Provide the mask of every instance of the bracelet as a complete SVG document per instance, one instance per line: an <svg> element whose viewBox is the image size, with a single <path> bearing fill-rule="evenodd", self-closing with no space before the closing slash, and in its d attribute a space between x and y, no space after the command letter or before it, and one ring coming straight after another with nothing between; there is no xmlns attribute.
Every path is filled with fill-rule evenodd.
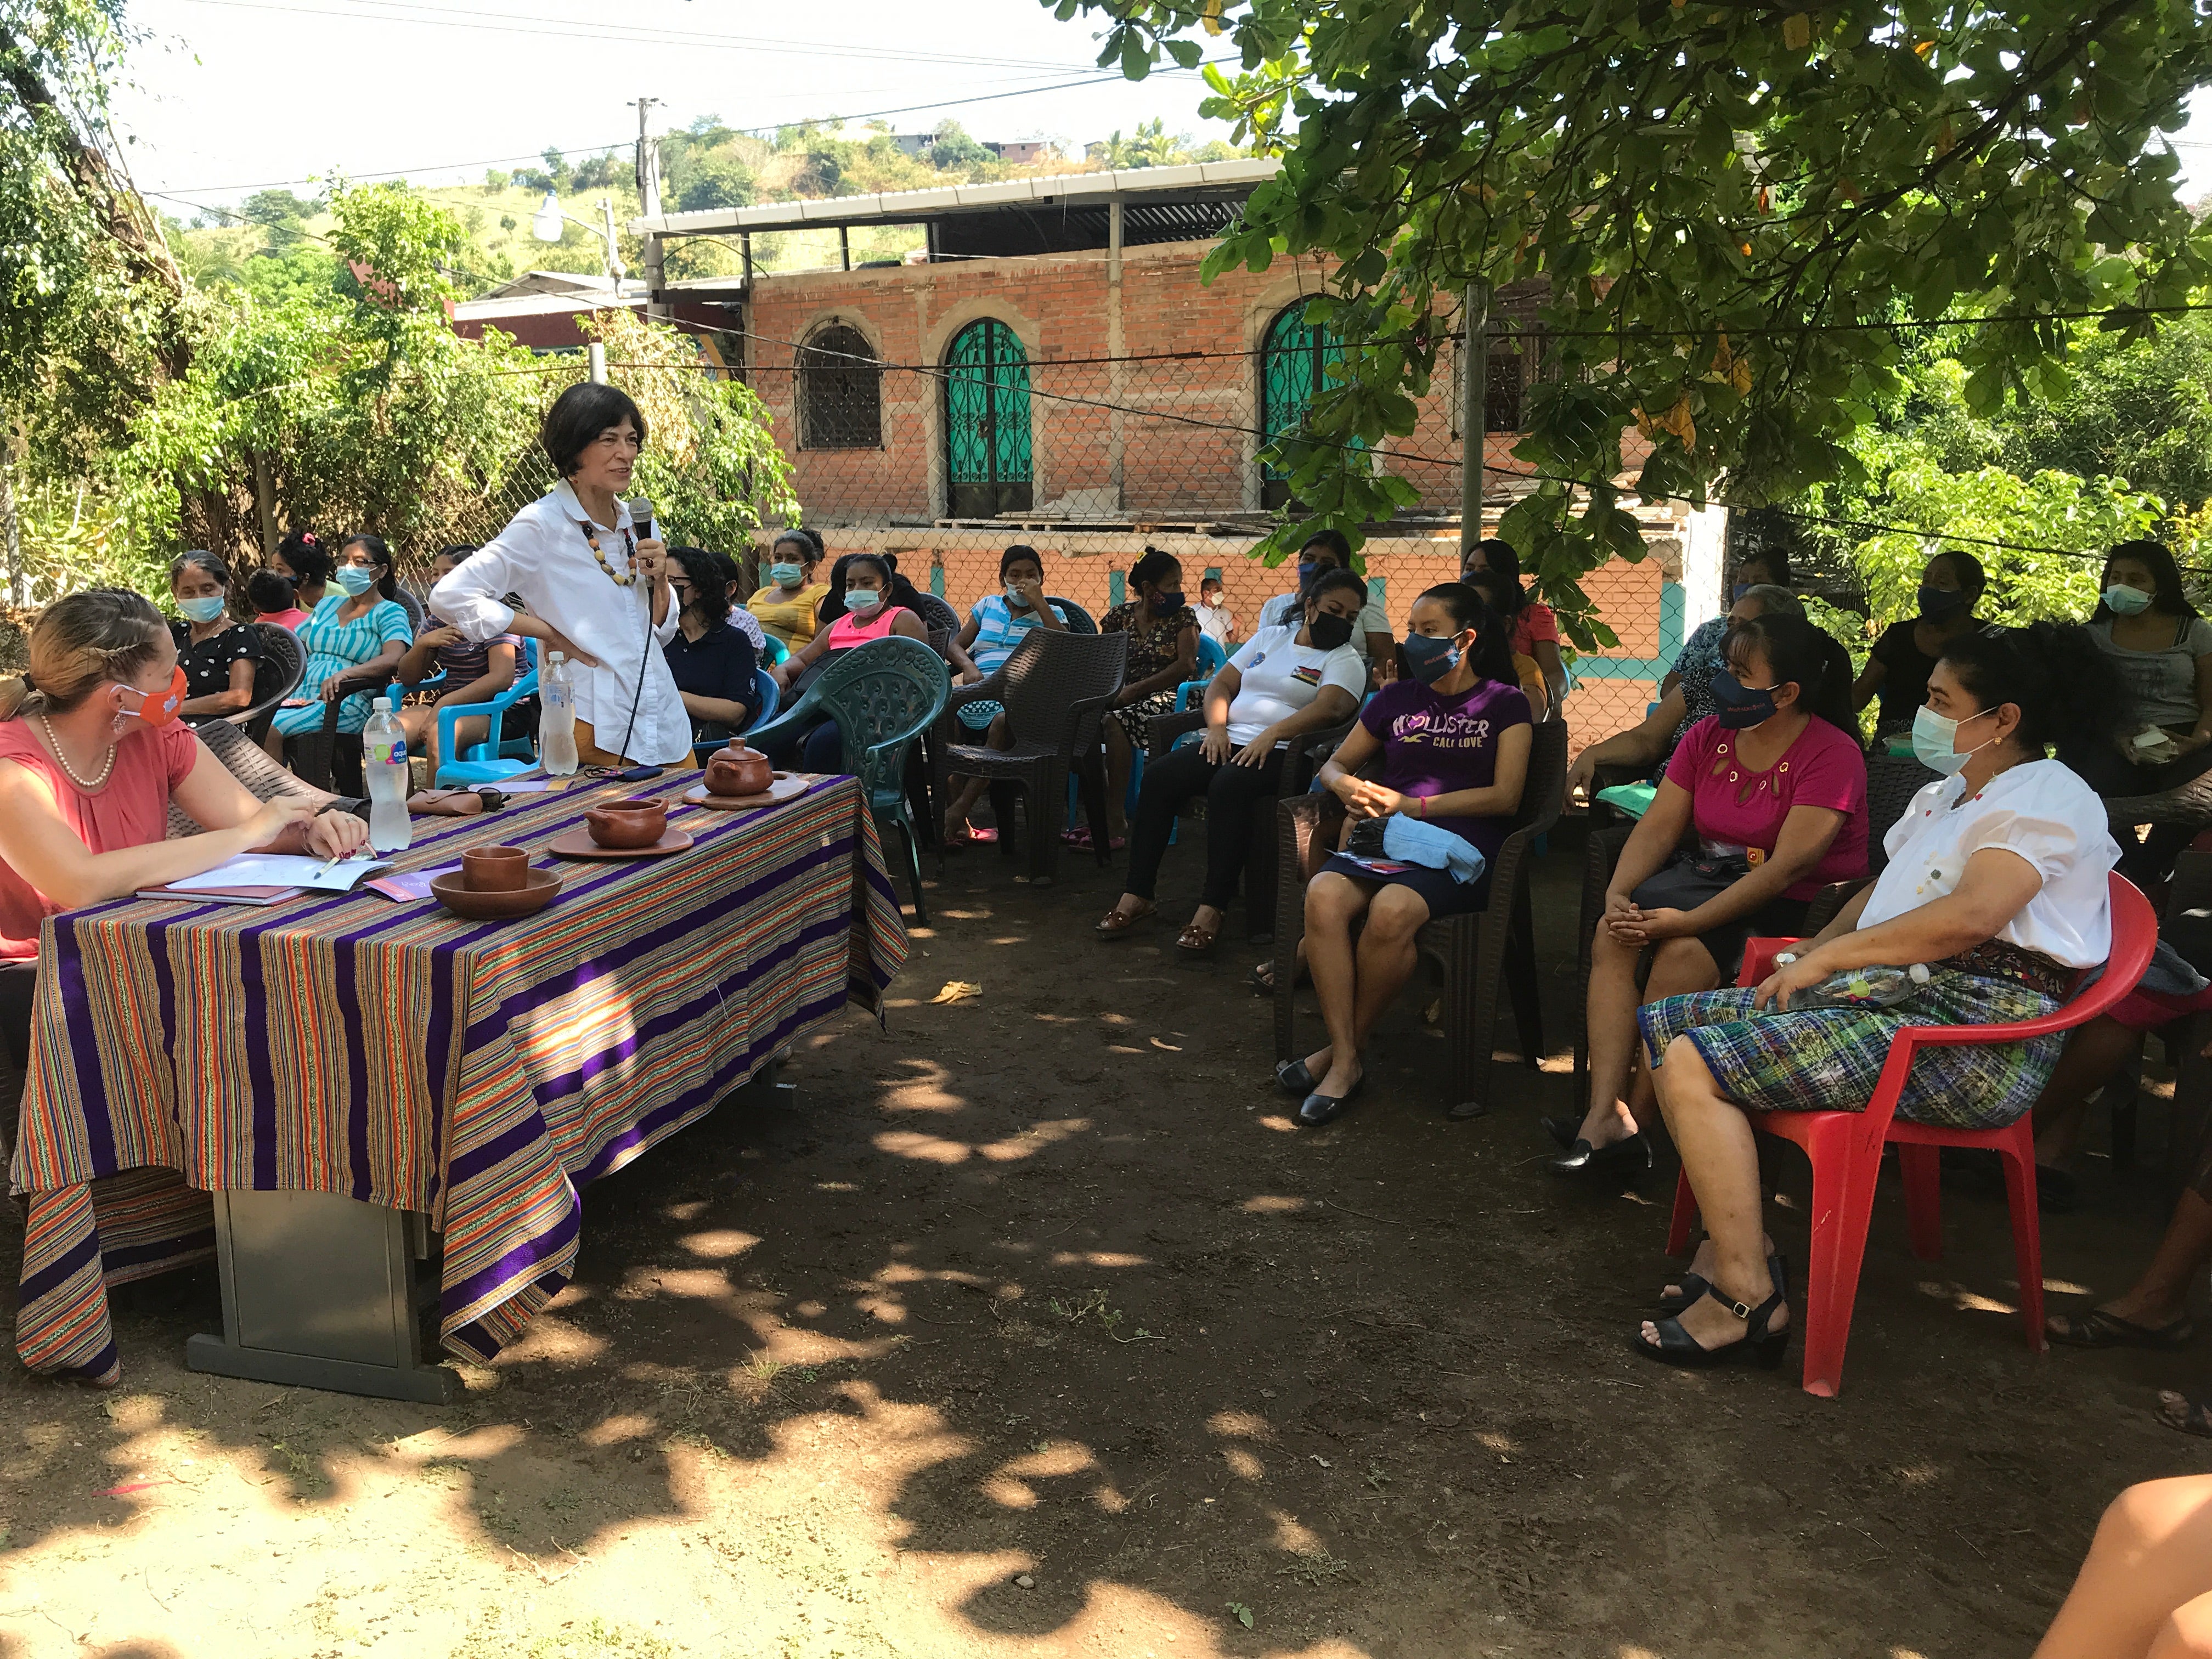
<svg viewBox="0 0 2212 1659"><path fill-rule="evenodd" d="M1427 805L1427 798L1416 797L1417 804L1417 817L1423 821L1426 821L1428 814Z"/></svg>

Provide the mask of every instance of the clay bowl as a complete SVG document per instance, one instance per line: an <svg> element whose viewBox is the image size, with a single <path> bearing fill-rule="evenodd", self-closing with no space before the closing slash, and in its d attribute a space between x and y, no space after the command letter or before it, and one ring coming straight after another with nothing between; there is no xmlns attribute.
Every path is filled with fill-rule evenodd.
<svg viewBox="0 0 2212 1659"><path fill-rule="evenodd" d="M659 841L666 831L666 802L657 799L629 798L589 808L586 812L586 826L592 840L601 847L619 850L648 847Z"/></svg>
<svg viewBox="0 0 2212 1659"><path fill-rule="evenodd" d="M524 889L528 880L530 854L526 848L513 846L495 845L466 849L461 854L462 876L471 891L480 894L514 891Z"/></svg>
<svg viewBox="0 0 2212 1659"><path fill-rule="evenodd" d="M745 797L764 793L773 786L774 769L768 757L742 745L741 741L733 739L730 746L709 757L705 776L705 787L711 794L729 797Z"/></svg>
<svg viewBox="0 0 2212 1659"><path fill-rule="evenodd" d="M508 920L531 915L549 907L562 887L563 876L554 871L529 869L526 884L516 890L485 891L471 887L462 873L434 877L430 880L431 891L451 913L462 919L475 921Z"/></svg>

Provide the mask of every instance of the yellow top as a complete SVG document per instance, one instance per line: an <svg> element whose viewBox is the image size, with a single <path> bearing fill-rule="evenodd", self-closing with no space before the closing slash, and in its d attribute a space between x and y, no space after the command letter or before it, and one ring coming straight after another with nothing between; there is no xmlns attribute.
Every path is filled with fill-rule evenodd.
<svg viewBox="0 0 2212 1659"><path fill-rule="evenodd" d="M816 631L817 607L830 589L827 582L812 584L793 593L773 585L762 587L746 602L749 611L758 619L763 629L782 641L787 647L796 651L811 642Z"/></svg>

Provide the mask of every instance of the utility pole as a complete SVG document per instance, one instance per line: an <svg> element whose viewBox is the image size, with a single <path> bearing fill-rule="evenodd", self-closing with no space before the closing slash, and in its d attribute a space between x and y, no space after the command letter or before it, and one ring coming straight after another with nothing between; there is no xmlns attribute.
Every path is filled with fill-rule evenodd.
<svg viewBox="0 0 2212 1659"><path fill-rule="evenodd" d="M635 161L635 172L641 215L647 219L658 218L662 211L659 190L659 160L657 143L648 133L648 112L662 100L641 96L634 101L638 112L638 135ZM663 241L657 232L647 231L643 239L642 258L647 294L647 316L649 320L668 320L663 296L665 284Z"/></svg>
<svg viewBox="0 0 2212 1659"><path fill-rule="evenodd" d="M1462 441L1462 452L1461 559L1462 562L1482 536L1481 519L1486 477L1488 284L1475 281L1464 289L1463 308Z"/></svg>
<svg viewBox="0 0 2212 1659"><path fill-rule="evenodd" d="M620 255L616 223L610 197L603 196L599 203L606 245L606 261L608 275L617 295L626 276L626 269Z"/></svg>

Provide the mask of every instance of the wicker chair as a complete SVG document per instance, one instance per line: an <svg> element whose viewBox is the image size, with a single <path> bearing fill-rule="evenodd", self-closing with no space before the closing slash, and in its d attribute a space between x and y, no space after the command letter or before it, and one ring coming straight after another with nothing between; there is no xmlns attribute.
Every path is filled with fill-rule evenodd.
<svg viewBox="0 0 2212 1659"><path fill-rule="evenodd" d="M426 611L422 599L406 587L401 586L397 589L396 600L408 617L411 639L423 632L426 618Z"/></svg>
<svg viewBox="0 0 2212 1659"><path fill-rule="evenodd" d="M1032 883L1049 882L1056 872L1061 802L1071 769L1080 771L1090 805L1101 863L1109 856L1103 834L1104 781L1099 754L1099 726L1107 703L1121 684L1128 642L1123 635L1095 635L1033 628L1001 666L976 684L954 690L939 723L938 796L945 798L945 775L956 772L989 781L1002 855L1012 857L1012 788L1024 792ZM988 699L1003 704L1013 745L1003 750L955 740L953 712L969 702Z"/></svg>
<svg viewBox="0 0 2212 1659"><path fill-rule="evenodd" d="M1811 903L1806 921L1808 937L1820 931L1839 909L1881 872L1887 860L1883 841L1918 792L1938 775L1914 757L1876 755L1868 757L1869 877L1827 884ZM1577 1037L1573 1073L1578 1099L1588 1078L1587 992L1595 932L1604 913L1606 896L1621 853L1636 826L1630 823L1591 830L1587 845L1577 953L1579 994L1577 1007Z"/></svg>
<svg viewBox="0 0 2212 1659"><path fill-rule="evenodd" d="M282 701L295 695L304 671L305 653L293 633L275 623L256 623L249 625L255 629L262 644L262 656L255 674L252 704L245 710L227 718L228 722L240 728L257 744L264 739Z"/></svg>
<svg viewBox="0 0 2212 1659"><path fill-rule="evenodd" d="M1528 865L1534 842L1555 823L1562 810L1569 732L1564 722L1551 721L1534 726L1522 804L1489 871L1489 900L1484 911L1428 923L1416 938L1419 952L1443 967L1446 986L1446 1018L1451 1052L1450 1085L1455 1102L1487 1104L1498 992L1503 981L1512 1000L1522 1058L1534 1070L1543 1051ZM1273 963L1275 1047L1279 1060L1297 1057L1296 962L1304 928L1304 882L1278 880ZM1322 792L1278 802L1278 869L1304 872L1317 848L1333 847L1345 810L1334 793Z"/></svg>
<svg viewBox="0 0 2212 1659"><path fill-rule="evenodd" d="M1073 600L1058 596L1047 595L1047 605L1058 607L1063 614L1068 630L1078 634L1096 635L1100 631L1096 621L1085 609Z"/></svg>
<svg viewBox="0 0 2212 1659"><path fill-rule="evenodd" d="M321 799L325 794L276 763L240 727L228 721L214 721L197 729L201 742L252 795L264 802L285 795L301 795ZM177 839L202 833L202 828L172 802L168 806L167 839ZM333 798L349 811L362 805L361 798L340 796Z"/></svg>
<svg viewBox="0 0 2212 1659"><path fill-rule="evenodd" d="M945 600L933 594L923 592L918 594L917 614L926 628L933 635L941 629L950 636L957 636L963 625L963 621L955 609Z"/></svg>
<svg viewBox="0 0 2212 1659"><path fill-rule="evenodd" d="M1253 814L1243 881L1248 939L1255 944L1265 944L1275 933L1281 835L1273 813L1261 809ZM1309 734L1291 745L1279 769L1273 799L1279 802L1306 794L1320 764L1334 751L1357 722L1355 718ZM1157 759L1170 752L1180 738L1203 730L1206 717L1201 708L1150 720L1147 758ZM1182 817L1195 818L1202 797L1188 802Z"/></svg>

